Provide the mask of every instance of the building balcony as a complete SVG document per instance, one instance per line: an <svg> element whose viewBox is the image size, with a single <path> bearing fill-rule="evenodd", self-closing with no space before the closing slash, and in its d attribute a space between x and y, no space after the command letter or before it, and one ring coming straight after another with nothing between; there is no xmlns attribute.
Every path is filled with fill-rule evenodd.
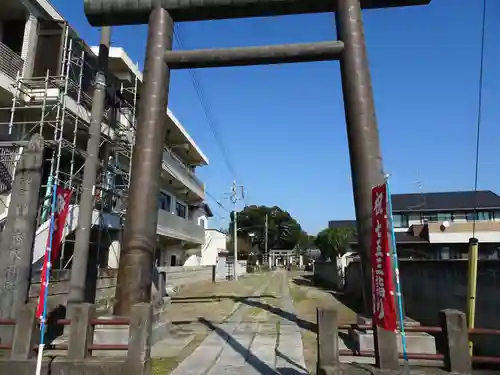
<svg viewBox="0 0 500 375"><path fill-rule="evenodd" d="M481 243L500 243L500 222L496 221L476 221L475 224L471 221L469 222L454 222L432 223L428 223L429 243L468 243L474 228L475 236L479 241Z"/></svg>
<svg viewBox="0 0 500 375"><path fill-rule="evenodd" d="M197 177L194 172L187 167L175 154L170 151L163 151L163 157L162 166L165 171L175 180L180 182L186 188L197 196L198 198L203 199L205 198L205 192L204 185Z"/></svg>
<svg viewBox="0 0 500 375"><path fill-rule="evenodd" d="M5 90L11 90L13 84L16 79L18 72L22 73L24 63L23 59L6 45L0 42L0 86Z"/></svg>
<svg viewBox="0 0 500 375"><path fill-rule="evenodd" d="M157 234L163 236L180 240L195 244L202 244L205 240L205 231L203 227L194 222L175 215L168 211L162 210L158 210L158 215Z"/></svg>

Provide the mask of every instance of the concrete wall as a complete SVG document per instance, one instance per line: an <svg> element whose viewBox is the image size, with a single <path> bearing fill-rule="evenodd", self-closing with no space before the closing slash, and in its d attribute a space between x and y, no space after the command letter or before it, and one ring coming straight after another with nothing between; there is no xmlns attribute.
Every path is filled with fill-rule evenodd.
<svg viewBox="0 0 500 375"><path fill-rule="evenodd" d="M340 267L338 267L337 262L314 262L314 275L315 281L317 281L332 287L335 288L339 288L341 285L341 276Z"/></svg>
<svg viewBox="0 0 500 375"><path fill-rule="evenodd" d="M233 277L233 270L232 265L227 264L226 257L219 257L217 262L216 269L216 280L225 280L229 277ZM236 269L237 276L244 276L247 272L247 261L238 261Z"/></svg>
<svg viewBox="0 0 500 375"><path fill-rule="evenodd" d="M212 267L207 267L202 266L198 267L158 267L159 271L167 271L167 278L166 282L169 293L175 292L179 288L186 285L199 282L207 281L211 281L213 272Z"/></svg>
<svg viewBox="0 0 500 375"><path fill-rule="evenodd" d="M405 307L407 315L425 325L438 325L438 310L450 308L466 311L467 280L467 260L400 260L400 273ZM500 289L500 261L496 260L479 260L476 305L476 327L485 328L500 329L500 301L497 297ZM361 298L361 283L359 262L354 261L347 268L345 289L348 294L356 298ZM477 336L477 349L479 355L500 355L500 336L493 337Z"/></svg>
<svg viewBox="0 0 500 375"><path fill-rule="evenodd" d="M49 293L48 305L49 311L61 304L66 305L69 288L69 284L70 270L65 270L61 271L54 271L50 281L48 295ZM97 283L96 300L98 305L102 304L106 306L106 301L108 301L114 297L116 282L117 270L101 269L99 278ZM40 292L40 272L35 272L32 281L29 294L29 299L35 301L38 299Z"/></svg>
<svg viewBox="0 0 500 375"><path fill-rule="evenodd" d="M183 286L193 283L206 281L211 282L212 278L212 267L159 267L159 271L167 271L166 287L170 293L174 292ZM70 271L55 271L49 285L49 297L48 302L50 310L61 304L65 305L67 301L67 297L69 289L69 281ZM114 296L116 284L116 279L118 271L115 269L101 269L99 278L97 284L96 300L98 305L107 306ZM30 299L36 301L38 298L40 290L40 280L39 271L33 277L29 295Z"/></svg>

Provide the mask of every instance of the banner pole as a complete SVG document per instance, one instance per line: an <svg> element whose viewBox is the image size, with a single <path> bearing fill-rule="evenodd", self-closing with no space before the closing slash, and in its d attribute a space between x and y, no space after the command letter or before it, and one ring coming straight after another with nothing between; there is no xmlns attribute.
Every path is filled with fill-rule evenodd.
<svg viewBox="0 0 500 375"><path fill-rule="evenodd" d="M44 345L45 327L47 308L48 290L50 273L51 265L51 255L53 238L54 232L55 220L55 216L57 193L57 185L53 185L51 211L50 220L49 239L49 243L46 249L46 253L47 255L46 259L44 280L43 281L45 285L41 286L44 294L43 305L43 310L42 315L40 318L40 342L38 350L36 369L36 375L40 375L42 366Z"/></svg>
<svg viewBox="0 0 500 375"><path fill-rule="evenodd" d="M403 357L405 364L406 369L408 365L407 342L405 333L403 308L401 286L399 274L399 268L396 241L394 227L393 223L392 202L390 185L389 180L389 175L385 175L385 181L387 193L387 214L389 221L389 227L392 239L392 243L393 265L395 275L396 283L396 297L398 308L402 345Z"/></svg>

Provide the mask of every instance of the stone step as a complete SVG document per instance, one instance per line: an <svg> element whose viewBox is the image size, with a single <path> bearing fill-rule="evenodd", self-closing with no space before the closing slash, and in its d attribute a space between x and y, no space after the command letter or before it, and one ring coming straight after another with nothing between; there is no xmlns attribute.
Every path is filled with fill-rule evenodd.
<svg viewBox="0 0 500 375"><path fill-rule="evenodd" d="M375 365L376 361L374 357L366 357L356 356L340 356L339 360L342 363L346 363L350 364L355 363L366 365ZM440 360L419 360L411 359L408 361L410 366L427 367L441 368L444 366L444 362ZM399 362L402 367L404 364L404 360L400 358Z"/></svg>
<svg viewBox="0 0 500 375"><path fill-rule="evenodd" d="M374 351L375 349L373 331L369 330L364 331L353 329L348 332L339 332L339 345L340 349L345 349L365 351ZM427 333L417 332L406 332L407 353L413 353L436 354L436 347L435 338L431 335ZM397 334L397 343L400 354L402 351L402 341L400 331Z"/></svg>

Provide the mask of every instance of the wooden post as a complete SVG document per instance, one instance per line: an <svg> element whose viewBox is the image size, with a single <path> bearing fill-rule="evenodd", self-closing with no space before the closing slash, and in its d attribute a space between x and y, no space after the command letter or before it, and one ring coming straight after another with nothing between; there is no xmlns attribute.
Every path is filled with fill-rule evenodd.
<svg viewBox="0 0 500 375"><path fill-rule="evenodd" d="M457 310L448 309L440 311L440 321L443 332L445 344L444 354L445 358L445 369L450 372L462 374L467 374L471 373L471 359L469 353L469 347L468 343L469 339L466 316L463 312Z"/></svg>
<svg viewBox="0 0 500 375"><path fill-rule="evenodd" d="M336 310L330 309L317 308L317 375L329 375L334 374L338 371L339 359L338 332L338 314Z"/></svg>

